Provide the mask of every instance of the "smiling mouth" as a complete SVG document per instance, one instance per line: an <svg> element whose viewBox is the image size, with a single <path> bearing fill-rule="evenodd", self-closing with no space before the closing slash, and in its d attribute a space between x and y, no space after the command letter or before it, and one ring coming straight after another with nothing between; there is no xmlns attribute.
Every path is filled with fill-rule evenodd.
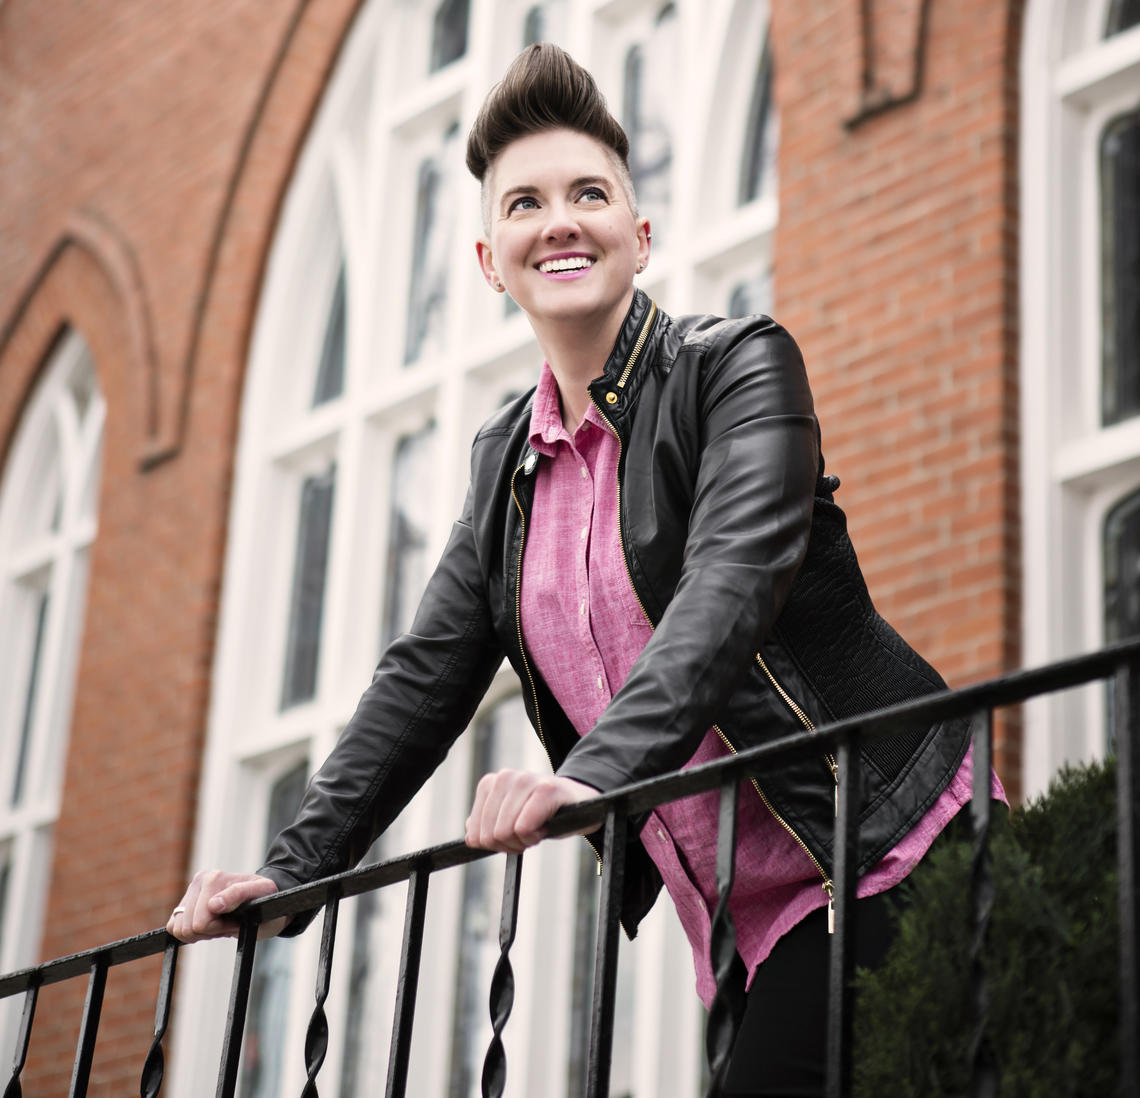
<svg viewBox="0 0 1140 1098"><path fill-rule="evenodd" d="M537 269L542 273L557 273L589 269L596 262L593 258L585 256L577 256L564 258L547 260L537 265Z"/></svg>

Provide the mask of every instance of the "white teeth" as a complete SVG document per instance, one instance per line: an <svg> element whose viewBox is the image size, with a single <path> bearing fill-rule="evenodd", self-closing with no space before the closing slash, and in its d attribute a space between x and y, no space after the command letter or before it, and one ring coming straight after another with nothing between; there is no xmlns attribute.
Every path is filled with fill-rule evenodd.
<svg viewBox="0 0 1140 1098"><path fill-rule="evenodd" d="M549 260L540 264L538 269L543 273L549 273L590 268L595 260L584 256Z"/></svg>

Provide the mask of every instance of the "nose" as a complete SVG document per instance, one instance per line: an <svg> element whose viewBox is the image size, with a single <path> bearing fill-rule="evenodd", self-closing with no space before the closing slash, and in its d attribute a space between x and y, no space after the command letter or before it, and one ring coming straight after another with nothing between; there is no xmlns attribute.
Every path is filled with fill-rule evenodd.
<svg viewBox="0 0 1140 1098"><path fill-rule="evenodd" d="M568 240L577 239L580 231L574 208L568 203L564 201L557 201L550 204L547 208L548 215L544 231L544 238L549 241Z"/></svg>

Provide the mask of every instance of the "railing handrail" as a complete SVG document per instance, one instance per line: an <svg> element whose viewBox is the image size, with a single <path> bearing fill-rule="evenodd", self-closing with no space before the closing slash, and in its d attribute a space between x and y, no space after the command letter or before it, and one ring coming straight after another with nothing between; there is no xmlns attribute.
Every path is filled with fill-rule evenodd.
<svg viewBox="0 0 1140 1098"><path fill-rule="evenodd" d="M858 731L861 740L871 742L889 736L916 719L944 719L965 716L1102 679L1140 655L1140 636L1088 653L1028 669L1021 669L978 683L945 690L818 727L808 738L798 732L717 760L625 786L560 810L546 826L549 839L566 835L592 824L602 824L613 809L629 816L668 801L721 787L728 776L749 777L759 764L817 753L821 741L832 748L846 742ZM456 839L389 860L361 867L248 902L238 911L244 921L258 923L320 909L331 897L346 898L409 879L413 872L439 870L459 866L494 854ZM0 999L87 974L95 963L113 966L162 954L172 940L162 927L0 976Z"/></svg>

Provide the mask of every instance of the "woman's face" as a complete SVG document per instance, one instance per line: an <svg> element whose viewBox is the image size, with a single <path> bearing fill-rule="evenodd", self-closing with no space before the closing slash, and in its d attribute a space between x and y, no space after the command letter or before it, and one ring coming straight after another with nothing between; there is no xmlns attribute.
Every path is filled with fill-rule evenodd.
<svg viewBox="0 0 1140 1098"><path fill-rule="evenodd" d="M604 323L616 314L618 325L628 309L634 275L649 257L648 220L636 218L622 185L616 158L601 142L575 131L556 129L522 137L506 147L492 166L490 184L490 237L476 243L479 260L487 281L496 289L501 285L533 320L541 325L563 321Z"/></svg>

